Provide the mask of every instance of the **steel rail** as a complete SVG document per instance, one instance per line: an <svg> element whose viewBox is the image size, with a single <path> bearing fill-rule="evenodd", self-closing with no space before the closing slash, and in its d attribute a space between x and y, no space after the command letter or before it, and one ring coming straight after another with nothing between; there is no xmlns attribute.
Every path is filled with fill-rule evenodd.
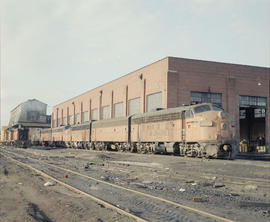
<svg viewBox="0 0 270 222"><path fill-rule="evenodd" d="M90 179L96 182L102 183L113 187L127 191L144 196L150 198L170 204L181 208L186 210L191 211L203 216L214 219L219 221L228 222L236 222L233 220L229 219L204 211L191 207L181 204L175 202L159 197L155 196L142 192L138 191L128 188L124 187L114 184L101 180L88 176L72 170L57 166L53 164L47 163L45 161L41 161L46 165L47 165L51 167L54 167L67 172L83 177ZM28 158L33 160L37 162L41 162L40 161L30 157L26 157ZM22 155L17 154L11 153L20 157ZM24 159L25 157L22 156Z"/></svg>
<svg viewBox="0 0 270 222"><path fill-rule="evenodd" d="M249 181L260 183L266 183L270 184L270 179L259 178L243 177L228 175L221 174L207 173L203 173L203 175L201 175L194 173L190 173L190 175L195 176L201 177L202 178L213 177L215 176L220 178L235 179L246 181L251 182ZM21 151L23 152L37 156L37 155L31 152L28 152L24 150ZM179 177L179 174L177 177L175 175L174 178L177 178ZM98 152L100 152L99 150ZM191 160L193 160L192 158Z"/></svg>
<svg viewBox="0 0 270 222"><path fill-rule="evenodd" d="M103 200L89 194L79 189L65 183L43 172L31 166L30 165L17 160L2 153L0 155L4 156L7 159L16 163L16 164L34 171L42 176L51 180L65 187L74 192L81 194L90 198L96 202L101 204L110 209L114 210L122 215L124 215L134 219L139 222L147 222L147 220L144 220L144 219L132 214L125 211ZM29 159L32 159L36 161L36 160L32 158Z"/></svg>

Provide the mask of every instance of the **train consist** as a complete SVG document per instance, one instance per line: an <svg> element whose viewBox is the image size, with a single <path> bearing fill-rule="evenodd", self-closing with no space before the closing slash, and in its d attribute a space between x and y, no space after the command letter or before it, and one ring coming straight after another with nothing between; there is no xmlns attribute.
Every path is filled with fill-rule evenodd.
<svg viewBox="0 0 270 222"><path fill-rule="evenodd" d="M112 119L87 122L82 124L63 126L56 128L50 128L30 131L28 135L31 144L38 145L59 147L104 150L126 151L142 153L171 153L193 157L220 158L228 158L234 150L235 145L234 136L235 132L234 123L229 115L220 108L214 105L207 103L194 105L172 108L124 117Z"/></svg>

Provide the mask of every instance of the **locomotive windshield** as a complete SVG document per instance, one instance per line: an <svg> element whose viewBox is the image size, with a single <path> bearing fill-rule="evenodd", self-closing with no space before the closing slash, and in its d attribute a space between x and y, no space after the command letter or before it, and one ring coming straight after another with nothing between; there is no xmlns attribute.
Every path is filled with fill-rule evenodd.
<svg viewBox="0 0 270 222"><path fill-rule="evenodd" d="M217 106L213 105L213 110L216 111L225 111L223 109Z"/></svg>
<svg viewBox="0 0 270 222"><path fill-rule="evenodd" d="M211 109L209 105L200 105L202 106L195 107L194 110L195 113L199 113L204 112L212 110Z"/></svg>

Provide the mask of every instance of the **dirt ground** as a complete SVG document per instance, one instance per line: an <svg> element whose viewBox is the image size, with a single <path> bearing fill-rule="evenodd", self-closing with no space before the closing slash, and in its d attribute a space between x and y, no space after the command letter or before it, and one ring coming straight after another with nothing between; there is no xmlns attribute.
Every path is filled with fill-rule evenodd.
<svg viewBox="0 0 270 222"><path fill-rule="evenodd" d="M119 185L167 199L234 220L239 221L270 221L270 161L234 160L206 160L164 155L150 155L138 154L67 149L61 149L45 150L41 147L25 149L17 149L6 148L6 150L15 151L25 155L32 155L43 161L47 161L110 183ZM0 221L121 221L130 221L131 219L123 216L92 201L88 198L70 191L59 185L45 187L44 184L47 180L31 171L17 166L1 157L0 162ZM201 198L202 202L198 203L194 202L193 198ZM151 206L146 204L145 210L151 212ZM196 221L196 219L188 217L189 221ZM102 185L96 184L95 189ZM132 210L132 204L128 208ZM172 219L170 221L178 221Z"/></svg>
<svg viewBox="0 0 270 222"><path fill-rule="evenodd" d="M57 221L62 222L74 222L95 221L99 222L106 221L132 221L131 219L121 215L93 201L88 198L69 190L62 186L57 184L53 186L44 186L44 184L49 181L31 170L20 167L0 156L0 222L34 222L32 221L46 222Z"/></svg>

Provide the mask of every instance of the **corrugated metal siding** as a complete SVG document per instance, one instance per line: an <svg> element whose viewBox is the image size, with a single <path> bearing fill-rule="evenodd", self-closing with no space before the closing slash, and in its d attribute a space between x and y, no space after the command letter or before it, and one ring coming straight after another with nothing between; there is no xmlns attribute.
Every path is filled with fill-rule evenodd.
<svg viewBox="0 0 270 222"><path fill-rule="evenodd" d="M25 102L20 104L15 108L11 111L11 114L10 121L9 125L13 125L17 124L21 122L27 122L42 123L46 123L46 115L47 105L35 99L31 99L33 100L28 100Z"/></svg>
<svg viewBox="0 0 270 222"><path fill-rule="evenodd" d="M170 120L181 119L181 112L183 111L187 111L194 107L201 106L202 104L199 105L187 106L172 108L162 110L158 111L150 112L142 114L134 115L132 118L132 123L144 123L148 122L165 121Z"/></svg>
<svg viewBox="0 0 270 222"><path fill-rule="evenodd" d="M111 119L107 120L103 120L95 122L93 122L93 128L110 127L115 126L119 126L123 125L128 126L128 117L123 117L121 118Z"/></svg>
<svg viewBox="0 0 270 222"><path fill-rule="evenodd" d="M142 123L157 122L164 121L168 121L172 120L181 119L181 112L179 112L177 113L163 114L159 115L144 117L136 118L132 119L132 123L138 124Z"/></svg>

